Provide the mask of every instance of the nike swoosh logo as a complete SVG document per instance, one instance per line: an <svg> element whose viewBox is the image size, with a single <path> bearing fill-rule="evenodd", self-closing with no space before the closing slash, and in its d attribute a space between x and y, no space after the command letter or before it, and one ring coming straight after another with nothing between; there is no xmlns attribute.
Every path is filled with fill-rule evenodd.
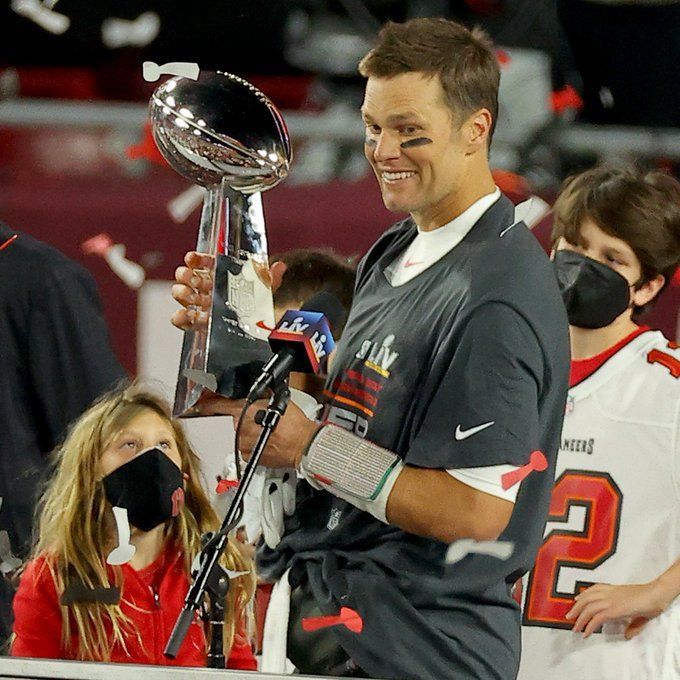
<svg viewBox="0 0 680 680"><path fill-rule="evenodd" d="M266 325L266 323L262 320L260 320L256 322L256 326L259 328L269 331L273 331L275 329Z"/></svg>
<svg viewBox="0 0 680 680"><path fill-rule="evenodd" d="M489 422L464 430L462 429L460 425L457 426L455 432L455 439L459 441L463 440L493 425L496 421L489 421Z"/></svg>
<svg viewBox="0 0 680 680"><path fill-rule="evenodd" d="M404 265L405 268L409 268L408 267L417 265L422 264L425 262L423 261L407 261Z"/></svg>

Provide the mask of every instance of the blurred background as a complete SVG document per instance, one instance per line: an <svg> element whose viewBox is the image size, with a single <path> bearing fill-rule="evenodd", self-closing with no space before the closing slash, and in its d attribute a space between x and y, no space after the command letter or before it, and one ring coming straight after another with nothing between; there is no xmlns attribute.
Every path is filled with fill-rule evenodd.
<svg viewBox="0 0 680 680"><path fill-rule="evenodd" d="M129 373L140 371L174 384L178 361L179 334L166 320L173 308L168 283L184 253L195 245L202 195L165 164L155 149L147 124L147 101L156 84L142 79L142 62L197 62L202 69L226 70L243 76L263 90L283 111L295 147L290 178L263 196L271 253L307 246L330 246L347 257L360 256L383 229L396 219L383 208L376 184L363 157L361 121L358 114L363 84L355 69L385 19L400 21L417 16L443 16L485 28L497 45L502 72L500 118L490 155L499 185L516 203L536 194L549 205L565 176L603 160L628 160L677 172L680 162L680 1L630 2L575 0L201 0L194 3L158 0L10 0L0 10L0 220L53 245L89 268L99 284L116 353ZM144 268L145 283L122 280L86 241L102 233L125 248L125 257ZM648 322L676 338L678 289L670 286ZM551 215L540 213L534 231L547 249Z"/></svg>

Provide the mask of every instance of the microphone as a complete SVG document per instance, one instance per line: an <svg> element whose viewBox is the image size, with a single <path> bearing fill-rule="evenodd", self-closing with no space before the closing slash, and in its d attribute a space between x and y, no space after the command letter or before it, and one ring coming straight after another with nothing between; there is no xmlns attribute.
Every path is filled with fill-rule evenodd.
<svg viewBox="0 0 680 680"><path fill-rule="evenodd" d="M248 404L263 396L267 388L279 385L292 371L318 374L324 371L328 356L336 346L330 330L330 325L336 326L342 319L345 313L341 303L335 295L325 291L315 295L304 304L301 310L290 310L286 312L269 336L268 341L275 354L263 367L262 372L251 388L247 398Z"/></svg>

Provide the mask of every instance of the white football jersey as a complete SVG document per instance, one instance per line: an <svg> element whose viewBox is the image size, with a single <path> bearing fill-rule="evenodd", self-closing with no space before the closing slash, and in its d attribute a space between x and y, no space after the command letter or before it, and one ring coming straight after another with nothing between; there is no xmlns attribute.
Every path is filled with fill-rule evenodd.
<svg viewBox="0 0 680 680"><path fill-rule="evenodd" d="M634 338L588 377L570 389L556 470L556 480L545 537L533 570L523 581L522 652L519 680L668 680L680 678L680 598L629 642L622 636L628 621L615 621L584 640L564 617L573 604L573 596L593 583L640 584L656 578L680 557L680 350L657 331L647 331Z"/></svg>

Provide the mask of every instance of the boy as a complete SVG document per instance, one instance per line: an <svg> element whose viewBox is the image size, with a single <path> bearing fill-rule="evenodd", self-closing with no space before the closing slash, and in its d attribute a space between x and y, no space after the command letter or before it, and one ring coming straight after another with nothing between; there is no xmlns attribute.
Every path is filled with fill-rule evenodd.
<svg viewBox="0 0 680 680"><path fill-rule="evenodd" d="M680 459L677 452L680 427L680 351L659 332L637 324L637 319L669 282L680 260L680 184L665 173L598 167L568 181L554 206L553 259L569 319L572 356L569 394L546 536L526 585L523 612L523 652L519 678L523 680L577 678L583 680L680 678L680 556Z"/></svg>

